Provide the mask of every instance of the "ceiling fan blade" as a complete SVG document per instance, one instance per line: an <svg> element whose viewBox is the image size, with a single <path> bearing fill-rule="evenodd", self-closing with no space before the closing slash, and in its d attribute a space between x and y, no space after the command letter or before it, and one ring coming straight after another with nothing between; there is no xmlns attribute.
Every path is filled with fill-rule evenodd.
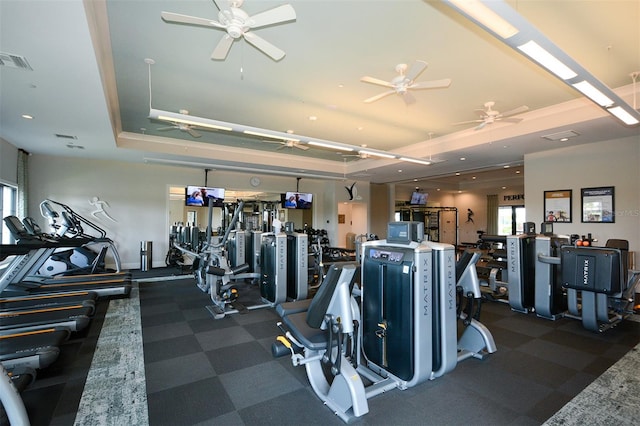
<svg viewBox="0 0 640 426"><path fill-rule="evenodd" d="M209 19L203 18L163 11L161 14L162 19L168 22L182 23L187 24L195 25L218 28L225 28L225 26L216 21Z"/></svg>
<svg viewBox="0 0 640 426"><path fill-rule="evenodd" d="M487 124L488 123L487 121L483 121L483 122L479 124L479 125L474 128L474 130L480 130L484 128Z"/></svg>
<svg viewBox="0 0 640 426"><path fill-rule="evenodd" d="M186 132L190 134L192 137L197 138L201 137L201 134L194 130L190 128L186 129Z"/></svg>
<svg viewBox="0 0 640 426"><path fill-rule="evenodd" d="M259 36L251 32L245 32L244 35L245 40L264 53L269 56L276 61L280 60L285 56L285 52L265 40Z"/></svg>
<svg viewBox="0 0 640 426"><path fill-rule="evenodd" d="M427 67L429 65L425 62L420 60L416 60L411 66L405 76L408 81L412 81L416 79Z"/></svg>
<svg viewBox="0 0 640 426"><path fill-rule="evenodd" d="M517 118L513 117L511 118L500 118L497 120L503 121L501 122L518 123L524 120L521 118Z"/></svg>
<svg viewBox="0 0 640 426"><path fill-rule="evenodd" d="M257 28L265 26L284 22L291 21L296 19L296 12L290 4L285 4L266 11L258 13L250 17L247 22L250 28Z"/></svg>
<svg viewBox="0 0 640 426"><path fill-rule="evenodd" d="M279 147L275 149L277 150L281 150L287 148L287 145L282 145Z"/></svg>
<svg viewBox="0 0 640 426"><path fill-rule="evenodd" d="M175 126L166 126L168 127L163 127L155 129L158 131L165 131L172 130L178 128Z"/></svg>
<svg viewBox="0 0 640 426"><path fill-rule="evenodd" d="M505 112L501 114L501 117L507 117L518 114L523 113L529 110L529 107L524 105L522 106L509 111Z"/></svg>
<svg viewBox="0 0 640 426"><path fill-rule="evenodd" d="M211 59L216 60L224 60L228 54L234 41L233 37L228 34L224 34L223 36L215 48L211 55Z"/></svg>
<svg viewBox="0 0 640 426"><path fill-rule="evenodd" d="M409 92L408 91L404 93L403 92L402 97L406 105L410 105L415 103L416 101L415 97Z"/></svg>
<svg viewBox="0 0 640 426"><path fill-rule="evenodd" d="M382 98L392 94L396 93L395 90L389 90L391 91L384 92L375 96L369 98L364 100L364 103L371 103L376 101Z"/></svg>
<svg viewBox="0 0 640 426"><path fill-rule="evenodd" d="M305 150L305 151L309 149L309 147L304 145L296 144L292 145L296 148L303 150Z"/></svg>
<svg viewBox="0 0 640 426"><path fill-rule="evenodd" d="M471 121L467 121L452 123L452 125L463 125L475 123L480 123L484 121L485 120L469 120Z"/></svg>
<svg viewBox="0 0 640 426"><path fill-rule="evenodd" d="M386 87L394 87L394 85L390 82L375 78L373 77L365 76L360 79L361 83L362 82L378 85Z"/></svg>
<svg viewBox="0 0 640 426"><path fill-rule="evenodd" d="M451 83L451 79L440 79L442 80L437 80L422 82L415 83L409 86L410 89L429 89L444 88L449 87Z"/></svg>

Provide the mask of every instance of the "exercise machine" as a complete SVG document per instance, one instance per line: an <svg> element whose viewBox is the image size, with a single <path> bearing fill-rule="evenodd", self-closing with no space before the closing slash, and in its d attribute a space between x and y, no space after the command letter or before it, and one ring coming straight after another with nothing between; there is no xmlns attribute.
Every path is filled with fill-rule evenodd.
<svg viewBox="0 0 640 426"><path fill-rule="evenodd" d="M308 248L309 242L307 234L294 231L293 222L285 222L285 228L287 251L287 300L300 300L308 298L309 284L308 257Z"/></svg>
<svg viewBox="0 0 640 426"><path fill-rule="evenodd" d="M344 421L349 422L369 412L368 399L392 389L405 389L441 376L454 369L458 362L471 357L480 358L496 349L490 333L475 319L471 308L459 313L456 304L456 276L460 276L461 292L474 301L480 298L479 284L472 265L478 257L467 257L457 275L454 246L442 243L424 242L423 224L414 222L396 222L389 224L387 239L363 243L362 263L338 262L331 265L323 282L306 311L281 314L283 320L278 324L285 334L278 337L271 350L274 356L290 355L294 365L304 365L313 390L323 403ZM458 342L457 319L465 321L466 328ZM359 269L363 287L351 286Z"/></svg>
<svg viewBox="0 0 640 426"><path fill-rule="evenodd" d="M535 250L536 254L535 265L535 311L537 316L551 320L556 320L563 317L567 309L567 300L561 284L562 268L560 255L561 247L568 245L570 242L569 237L565 236L551 235L538 235L535 239Z"/></svg>
<svg viewBox="0 0 640 426"><path fill-rule="evenodd" d="M628 240L609 240L605 247L584 247L567 245L560 248L560 257L562 266L561 285L567 291L568 305L567 316L581 320L585 329L595 332L603 332L616 325L633 313L633 306L636 288L640 282L640 271L628 271Z"/></svg>

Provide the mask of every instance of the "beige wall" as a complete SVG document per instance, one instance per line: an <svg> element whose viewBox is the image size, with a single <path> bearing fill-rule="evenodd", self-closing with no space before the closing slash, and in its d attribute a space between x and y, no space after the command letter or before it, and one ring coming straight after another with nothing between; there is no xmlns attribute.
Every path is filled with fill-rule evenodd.
<svg viewBox="0 0 640 426"><path fill-rule="evenodd" d="M112 222L103 217L95 220L116 243L125 268L139 268L140 241L153 241L153 267L163 266L168 246L168 227L175 215L170 216L171 209L177 206L169 202L169 186L183 186L204 183L204 170L194 168L83 159L34 155L30 158L29 171L30 215L34 217L43 228L48 229L39 212L39 203L47 197L70 206L80 214L91 218L91 212L95 209L88 203L94 196L110 205L104 209L118 222ZM302 178L299 185L299 191L314 193L313 224L314 228L327 230L332 245L337 243L337 202L344 200L342 180L336 183ZM208 174L208 185L229 189L244 190L252 189L249 183L250 174L214 170ZM296 191L296 178L262 175L259 190L274 192ZM368 202L368 184L360 184L364 202Z"/></svg>
<svg viewBox="0 0 640 426"><path fill-rule="evenodd" d="M429 205L458 208L458 242L476 241L478 230L486 230L486 194L497 193L500 205L522 204L520 200L505 200L503 196L524 193L527 219L538 226L543 219L543 190L573 189L573 223L556 225L556 232L566 234L585 234L590 232L603 243L610 238L627 238L633 251L640 251L640 171L640 138L629 138L612 141L525 155L525 188L509 188L503 191L478 190L455 194L429 193ZM116 223L104 219L97 221L118 244L126 268L139 267L139 242L146 239L154 242L153 265L162 267L168 246L168 226L171 222L169 214L177 205L169 203L168 190L170 185L182 186L204 182L204 170L191 168L32 155L30 159L30 212L44 226L38 212L39 201L47 197L70 205L81 214L90 216L93 209L88 200L96 196L109 204L109 213L116 219ZM323 181L302 178L299 187L300 192L314 192L313 228L328 230L331 246L345 246L344 236L348 232L360 233L373 232L385 239L387 222L393 220L394 200L406 200L409 194L396 194L395 185L381 185L356 182L358 200L349 201L345 187L354 181ZM616 224L590 224L580 222L580 187L615 186ZM250 189L249 180L251 174L220 171L211 171L208 177L208 184L232 189ZM296 178L263 175L260 190L278 192L296 189ZM2 141L2 175L16 173L11 171L18 151ZM338 215L348 211L356 227L351 228L338 224ZM467 207L474 211L474 223L466 222ZM354 207L357 215L354 222Z"/></svg>
<svg viewBox="0 0 640 426"><path fill-rule="evenodd" d="M607 239L614 238L628 239L630 243L630 251L640 251L640 136L598 143L564 148L525 156L525 191L527 220L539 225L544 216L543 191L566 189L572 189L572 223L554 223L554 233L585 235L589 233L599 240L597 245L604 245ZM581 188L596 187L601 186L615 186L615 223L581 223Z"/></svg>

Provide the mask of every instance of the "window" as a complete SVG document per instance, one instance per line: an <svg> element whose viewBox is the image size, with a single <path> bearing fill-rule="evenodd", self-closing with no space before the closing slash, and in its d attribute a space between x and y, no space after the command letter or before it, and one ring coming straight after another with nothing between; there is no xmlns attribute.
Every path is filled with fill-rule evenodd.
<svg viewBox="0 0 640 426"><path fill-rule="evenodd" d="M523 233L523 225L526 219L525 210L525 206L500 206L498 209L498 235L514 235Z"/></svg>
<svg viewBox="0 0 640 426"><path fill-rule="evenodd" d="M3 218L7 216L14 215L16 214L16 198L17 188L0 183L0 217ZM3 244L11 244L15 242L3 221L0 230L0 242Z"/></svg>

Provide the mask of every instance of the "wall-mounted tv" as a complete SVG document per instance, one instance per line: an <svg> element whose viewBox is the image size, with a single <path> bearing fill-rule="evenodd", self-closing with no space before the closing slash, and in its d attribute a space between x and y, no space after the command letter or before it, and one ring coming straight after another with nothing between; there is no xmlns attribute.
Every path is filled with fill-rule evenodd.
<svg viewBox="0 0 640 426"><path fill-rule="evenodd" d="M217 188L197 186L187 186L185 189L185 206L207 206L211 203L212 206L220 207L223 206L225 191L223 188Z"/></svg>
<svg viewBox="0 0 640 426"><path fill-rule="evenodd" d="M312 200L313 194L309 193L290 192L286 192L283 206L284 208L299 209L310 209L312 206Z"/></svg>
<svg viewBox="0 0 640 426"><path fill-rule="evenodd" d="M416 191L414 193L413 191L410 201L410 205L426 205L427 203L427 199L428 195L429 194Z"/></svg>

